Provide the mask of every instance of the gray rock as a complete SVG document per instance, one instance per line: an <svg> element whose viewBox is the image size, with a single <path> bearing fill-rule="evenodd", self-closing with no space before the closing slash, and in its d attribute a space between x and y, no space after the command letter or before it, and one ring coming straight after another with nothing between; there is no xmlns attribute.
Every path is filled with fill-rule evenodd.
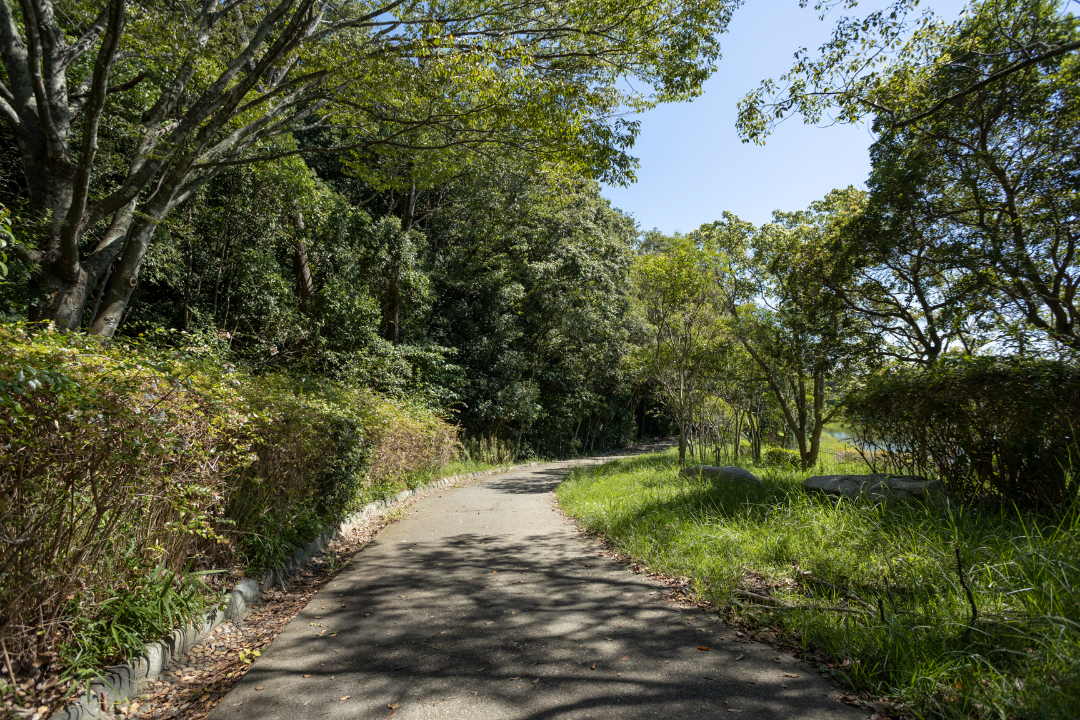
<svg viewBox="0 0 1080 720"><path fill-rule="evenodd" d="M938 480L931 480L918 476L907 476L883 474L871 474L869 475L837 475L813 476L803 482L803 488L809 492L819 492L829 495L851 499L866 499L876 502L898 499L916 499L926 502L936 502L944 498L946 493L943 483Z"/></svg>
<svg viewBox="0 0 1080 720"><path fill-rule="evenodd" d="M248 609L246 599L243 593L235 588L230 594L227 601L224 615L225 619L229 619L240 618L247 614Z"/></svg>
<svg viewBox="0 0 1080 720"><path fill-rule="evenodd" d="M246 602L250 605L258 601L259 597L259 584L255 579L249 578L244 578L237 583L234 590L240 592Z"/></svg>
<svg viewBox="0 0 1080 720"><path fill-rule="evenodd" d="M753 486L760 486L761 482L757 477L744 468L733 466L693 466L680 469L680 475L685 477L697 479L697 478L708 479L734 484L743 484Z"/></svg>

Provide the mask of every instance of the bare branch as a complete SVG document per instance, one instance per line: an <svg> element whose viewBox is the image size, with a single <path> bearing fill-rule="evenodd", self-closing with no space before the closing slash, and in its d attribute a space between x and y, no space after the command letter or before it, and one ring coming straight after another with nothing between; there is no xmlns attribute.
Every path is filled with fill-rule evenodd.
<svg viewBox="0 0 1080 720"><path fill-rule="evenodd" d="M69 46L63 54L60 62L61 68L65 68L84 54L95 44L108 25L110 4L106 3L96 19L82 36L74 43Z"/></svg>
<svg viewBox="0 0 1080 720"><path fill-rule="evenodd" d="M2 112L5 119L13 131L17 132L20 128L21 122L18 114L10 103L7 96L6 88L4 88L5 92L0 97L0 112Z"/></svg>
<svg viewBox="0 0 1080 720"><path fill-rule="evenodd" d="M122 83L108 87L107 92L110 94L129 90L135 87L150 75L149 71L142 71L133 78ZM76 93L71 95L72 98L80 98L85 97L89 92L89 86L85 90L81 89Z"/></svg>

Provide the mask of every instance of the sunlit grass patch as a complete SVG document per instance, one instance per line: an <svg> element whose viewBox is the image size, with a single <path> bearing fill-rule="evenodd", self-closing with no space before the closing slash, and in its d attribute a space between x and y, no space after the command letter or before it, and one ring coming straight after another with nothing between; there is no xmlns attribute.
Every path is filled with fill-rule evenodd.
<svg viewBox="0 0 1080 720"><path fill-rule="evenodd" d="M618 550L662 572L690 578L693 593L749 620L773 626L839 667L830 670L858 690L899 699L910 711L923 716L1076 718L1080 712L1080 514L1073 512L1055 519L1033 518L1000 508L927 507L914 503L858 504L805 493L800 485L807 473L775 468L750 468L764 481L760 489L693 481L678 476L672 451L577 470L558 489L561 506L589 529L607 536ZM744 591L763 591L790 607L778 609L749 604ZM961 580L960 569L976 603L976 619Z"/></svg>

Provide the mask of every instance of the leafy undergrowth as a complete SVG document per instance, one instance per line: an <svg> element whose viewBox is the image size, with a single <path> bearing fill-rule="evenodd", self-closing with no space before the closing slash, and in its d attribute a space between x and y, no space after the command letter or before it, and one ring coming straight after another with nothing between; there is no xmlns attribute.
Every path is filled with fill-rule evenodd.
<svg viewBox="0 0 1080 720"><path fill-rule="evenodd" d="M135 698L111 705L108 710L118 718L183 718L187 720L200 720L208 716L260 657L262 652L323 586L351 565L351 559L370 542L382 528L400 517L403 507L371 516L332 540L326 549L311 557L289 579L287 588L262 593L261 603L241 621L225 622L185 654L172 658L166 672L143 688ZM91 673L79 676L73 674L49 687L29 687L17 696L10 687L0 694L0 718L43 720L72 702L85 688L85 679L95 675L100 666L94 666ZM440 478L491 469L497 466L467 459L457 460L427 475L427 482ZM203 585L198 594L191 587L183 599L190 603L189 617L205 609L212 593ZM176 602L175 593L163 591L161 598L140 597L138 606L147 606L144 621L157 622L161 618L152 612L154 604ZM142 637L159 635L173 627L141 625ZM454 486L460 487L469 480L459 479ZM191 572L188 577L194 579L199 575ZM158 592L165 585L159 581Z"/></svg>
<svg viewBox="0 0 1080 720"><path fill-rule="evenodd" d="M254 375L234 366L219 339L172 332L134 340L112 341L0 323L0 563L0 698L16 703L91 676L209 607L245 569L273 566L371 499L388 496L444 472L460 447L455 426L420 401L382 396L362 387L269 374Z"/></svg>
<svg viewBox="0 0 1080 720"><path fill-rule="evenodd" d="M855 690L891 700L897 714L921 717L973 717L1076 718L1080 705L1080 513L1074 510L1056 518L1037 518L998 508L927 507L905 503L875 506L808 495L799 485L808 473L751 467L764 483L760 490L687 480L677 476L675 455L669 451L576 470L557 490L562 508L590 530L608 538L614 550L667 575L689 577L691 593L747 622L775 628L780 636L833 659L824 669Z"/></svg>

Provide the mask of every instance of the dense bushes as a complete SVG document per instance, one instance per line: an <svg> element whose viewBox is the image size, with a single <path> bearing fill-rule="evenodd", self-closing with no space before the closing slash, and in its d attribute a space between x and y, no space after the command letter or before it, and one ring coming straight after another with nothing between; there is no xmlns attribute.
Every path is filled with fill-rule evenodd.
<svg viewBox="0 0 1080 720"><path fill-rule="evenodd" d="M944 360L926 369L902 369L872 377L847 401L847 421L855 431L855 441L870 452L865 455L875 470L925 475L933 474L945 481L955 496L966 498L989 494L1023 505L1063 506L1075 499L1077 488L1074 466L1078 446L1074 434L1080 421L1080 368L1062 362L981 356Z"/></svg>
<svg viewBox="0 0 1080 720"><path fill-rule="evenodd" d="M166 350L160 340L105 344L76 334L30 333L18 326L0 324L0 539L0 643L13 660L57 651L68 665L88 650L76 641L79 627L107 627L112 646L95 650L95 662L127 650L124 619L130 608L116 601L118 587L129 597L171 589L159 618L131 620L143 628L167 627L191 608L190 571L273 563L368 498L392 493L415 475L446 463L458 447L455 429L426 408L384 398L365 390L323 383L311 388L283 376L249 376L223 361L211 343L176 333Z"/></svg>

